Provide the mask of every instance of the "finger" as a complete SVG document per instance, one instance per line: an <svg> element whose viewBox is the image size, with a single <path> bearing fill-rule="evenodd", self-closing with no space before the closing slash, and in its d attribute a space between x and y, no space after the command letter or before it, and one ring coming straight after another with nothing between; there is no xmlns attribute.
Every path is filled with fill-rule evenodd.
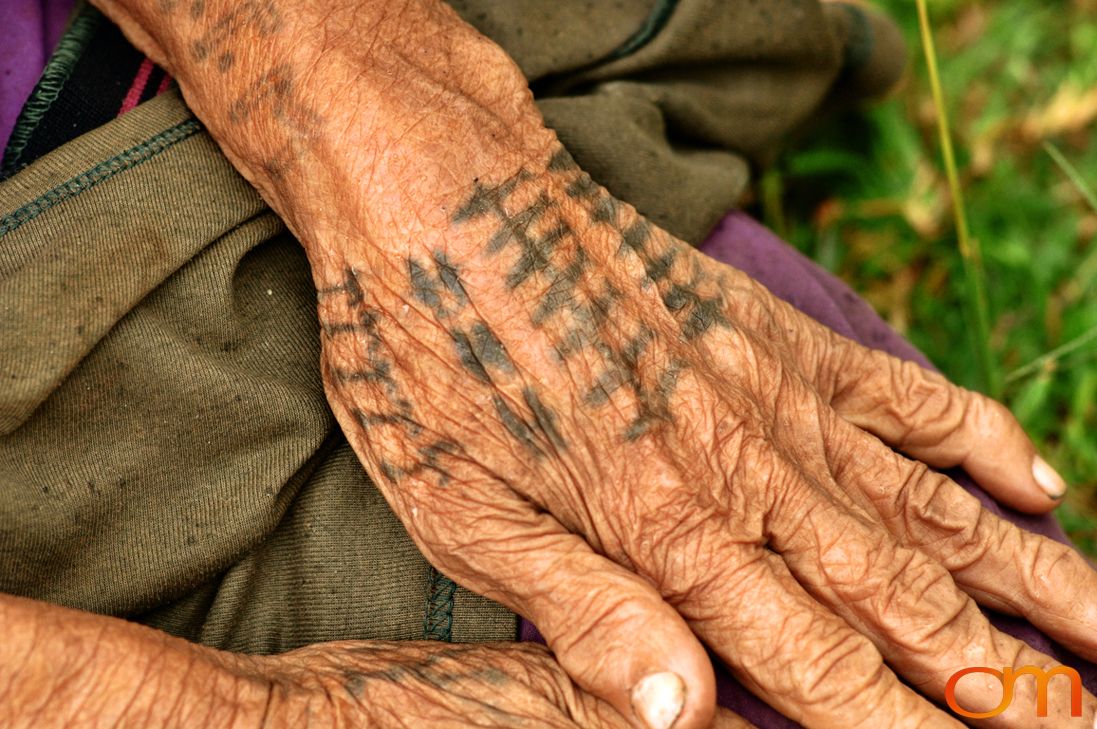
<svg viewBox="0 0 1097 729"><path fill-rule="evenodd" d="M791 572L808 591L862 634L871 638L892 667L925 694L944 702L949 679L963 667L986 666L998 670L1031 666L1050 672L1058 662L992 627L973 601L956 587L947 570L920 551L897 543L883 526L828 498L820 498L821 488L804 477L792 485L771 516L771 544L787 563ZM1036 685L1017 685L1016 705L1006 709L996 721L1003 727L1070 727L1069 704L1055 703L1046 719L1034 719L1030 709L1035 705ZM1001 702L1001 684L972 680L959 687L958 699L964 707L994 707ZM1097 708L1097 699L1083 691L1084 712L1091 724Z"/></svg>
<svg viewBox="0 0 1097 729"><path fill-rule="evenodd" d="M946 477L898 455L859 429L835 418L831 447L836 479L868 495L890 532L907 545L917 547L950 571L955 582L984 605L1009 614L1020 615L1080 656L1097 660L1097 571L1073 548L1024 530L982 508L978 500Z"/></svg>
<svg viewBox="0 0 1097 729"><path fill-rule="evenodd" d="M530 619L540 630L562 666L581 688L609 702L640 729L702 729L712 720L715 701L715 679L708 655L682 619L648 582L594 552L583 539L567 532L554 519L502 489L484 491L483 503L470 504L470 487L435 495L438 501L431 509L419 509L411 520L418 523L411 533L441 535L430 543L419 546L433 563L462 584Z"/></svg>
<svg viewBox="0 0 1097 729"><path fill-rule="evenodd" d="M842 417L912 457L938 468L961 466L990 494L1013 508L1029 513L1045 513L1055 508L1066 493L1066 483L1041 457L1013 415L1000 403L954 385L939 374L828 332L820 377L828 381L819 388L828 391L830 404Z"/></svg>
<svg viewBox="0 0 1097 729"><path fill-rule="evenodd" d="M676 606L706 643L721 656L744 686L775 708L806 727L839 727L846 729L889 727L960 726L896 679L873 644L816 601L801 588L778 556L762 547L750 547L750 556L742 560L722 560L706 578L675 599ZM719 535L713 535L708 550L727 555L730 545L722 544Z"/></svg>
<svg viewBox="0 0 1097 729"><path fill-rule="evenodd" d="M605 729L626 725L628 720L622 721L622 715L608 703L597 697L578 688L547 650L536 644L498 644L499 648L506 650L510 653L521 652L529 673L528 680L532 683L536 683L541 693L554 702L556 707L573 719L579 727ZM754 725L728 709L717 707L709 729L755 729ZM543 655L537 649L545 650Z"/></svg>

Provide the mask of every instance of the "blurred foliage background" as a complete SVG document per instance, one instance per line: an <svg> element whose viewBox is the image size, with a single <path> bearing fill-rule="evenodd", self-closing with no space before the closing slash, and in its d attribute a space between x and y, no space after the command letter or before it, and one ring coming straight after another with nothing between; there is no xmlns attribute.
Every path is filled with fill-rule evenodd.
<svg viewBox="0 0 1097 729"><path fill-rule="evenodd" d="M908 78L893 97L868 109L830 120L791 148L762 182L758 211L770 226L863 294L894 327L907 336L954 380L973 389L991 390L1011 407L1044 454L1073 486L1059 517L1073 538L1093 556L1097 554L1097 200L1092 195L1097 179L1097 0L931 0L929 6L972 236L981 243L990 317L990 342L978 342L964 308L967 291L936 128L936 114L919 37L917 12L914 0L874 0L903 26L912 54ZM999 388L987 384L977 356L979 346L988 347ZM1078 172L1073 182L1053 157L1055 151Z"/></svg>

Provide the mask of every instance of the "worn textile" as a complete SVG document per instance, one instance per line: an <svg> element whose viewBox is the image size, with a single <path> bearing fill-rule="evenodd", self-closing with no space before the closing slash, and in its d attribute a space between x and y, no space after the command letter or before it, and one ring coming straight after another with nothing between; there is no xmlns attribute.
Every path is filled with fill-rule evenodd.
<svg viewBox="0 0 1097 729"><path fill-rule="evenodd" d="M905 46L893 25L874 13L843 4L821 4L816 0L624 0L612 3L584 0L498 3L487 0L454 0L450 3L468 20L510 53L530 80L546 120L584 169L619 198L631 203L653 221L683 239L697 245L730 207L736 207L748 187L751 164L768 162L786 137L833 100L846 101L883 92L897 80L905 61Z"/></svg>
<svg viewBox="0 0 1097 729"><path fill-rule="evenodd" d="M431 572L353 456L325 404L318 373L319 341L314 291L302 250L231 167L172 92L55 151L0 186L0 474L0 590L104 613L128 616L211 645L242 651L274 652L339 636L415 639L432 635L461 641L512 638L515 619L504 610L461 589L447 608L452 616L429 616Z"/></svg>

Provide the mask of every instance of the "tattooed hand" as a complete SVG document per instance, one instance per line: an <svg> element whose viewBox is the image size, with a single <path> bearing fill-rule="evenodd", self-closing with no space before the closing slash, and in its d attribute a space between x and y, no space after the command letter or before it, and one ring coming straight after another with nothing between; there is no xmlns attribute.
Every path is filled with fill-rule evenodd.
<svg viewBox="0 0 1097 729"><path fill-rule="evenodd" d="M274 692L290 699L276 709L279 721L271 722L272 726L298 727L307 719L307 726L366 726L378 729L401 729L407 727L499 727L629 729L629 721L610 705L577 688L544 647L527 644L450 645L433 642L412 643L334 643L306 648L276 658ZM718 712L711 729L746 729L750 725L726 711Z"/></svg>
<svg viewBox="0 0 1097 729"><path fill-rule="evenodd" d="M369 727L373 729L401 729L407 727L506 727L627 729L629 721L609 705L577 688L544 648L535 645L495 644L457 646L436 642L414 643L353 642L318 644L280 655L262 657L229 654L203 647L124 621L0 594L0 616L8 633L0 648L0 724L8 729L35 729L101 727L152 729L174 727L293 729L300 727ZM712 729L743 729L747 724L726 712L720 712Z"/></svg>
<svg viewBox="0 0 1097 729"><path fill-rule="evenodd" d="M173 70L189 102L230 157L287 221L308 251L319 290L324 379L332 407L353 446L420 548L445 574L532 619L575 681L640 726L697 728L713 716L713 675L704 643L762 698L807 726L904 727L954 723L926 698L941 700L949 676L966 666L1052 666L1052 659L993 629L974 601L1026 618L1086 657L1097 658L1097 577L1075 552L1004 523L931 466L963 466L991 491L1016 507L1040 512L1054 505L1036 481L1061 489L1006 409L920 369L840 338L784 304L740 272L706 259L615 200L579 169L543 125L520 73L499 49L470 29L437 0L337 0L282 6L275 0L102 2L132 39ZM1018 684L1019 696L995 726L1032 726L1033 685ZM964 707L996 706L996 682L959 684L958 697ZM1056 704L1045 726L1069 727L1068 707ZM1091 728L1097 700L1086 694L1083 721Z"/></svg>

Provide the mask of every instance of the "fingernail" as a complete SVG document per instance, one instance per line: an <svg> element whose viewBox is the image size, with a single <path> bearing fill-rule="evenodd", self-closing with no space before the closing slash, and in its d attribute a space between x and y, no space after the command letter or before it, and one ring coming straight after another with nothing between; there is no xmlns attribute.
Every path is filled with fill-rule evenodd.
<svg viewBox="0 0 1097 729"><path fill-rule="evenodd" d="M1067 489L1066 483L1058 473L1041 457L1037 456L1034 461L1033 468L1033 474L1035 479L1039 485L1052 500L1060 500L1065 496Z"/></svg>
<svg viewBox="0 0 1097 729"><path fill-rule="evenodd" d="M634 711L645 723L649 729L670 729L681 713L685 700L686 688L682 679L674 672L662 672L647 676L635 685L631 693L631 700Z"/></svg>

